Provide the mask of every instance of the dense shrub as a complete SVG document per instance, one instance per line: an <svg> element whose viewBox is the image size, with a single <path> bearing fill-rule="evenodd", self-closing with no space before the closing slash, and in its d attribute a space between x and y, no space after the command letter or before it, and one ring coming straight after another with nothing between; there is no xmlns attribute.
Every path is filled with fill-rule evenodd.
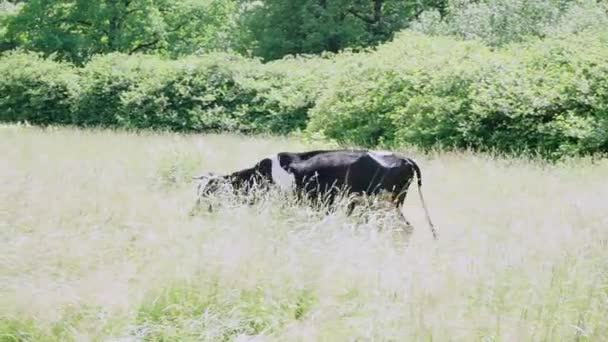
<svg viewBox="0 0 608 342"><path fill-rule="evenodd" d="M283 133L305 127L309 119L309 112L317 103L318 98L328 90L329 82L346 61L359 58L357 54L347 53L337 54L329 54L322 56L307 56L289 57L263 65L265 82L259 79L249 85L257 88L260 95L259 102L263 102L262 110L256 115L251 116L260 126L265 126L272 132L279 132Z"/></svg>
<svg viewBox="0 0 608 342"><path fill-rule="evenodd" d="M314 103L299 81L289 75L289 67L275 65L266 67L258 61L226 54L214 54L177 60L165 60L157 57L114 53L95 58L81 70L82 95L76 100L74 123L82 125L115 125L134 128L160 128L184 131L242 131L286 133L305 126L307 119L307 111Z"/></svg>
<svg viewBox="0 0 608 342"><path fill-rule="evenodd" d="M435 8L421 14L417 21L413 22L410 27L414 30L433 35L453 35L468 39L478 39L491 46L502 46L509 43L521 42L534 37L551 37L560 33L576 33L591 27L599 27L608 25L608 8L605 2L592 0L452 0L445 16L441 15Z"/></svg>
<svg viewBox="0 0 608 342"><path fill-rule="evenodd" d="M336 81L326 95L321 98L318 104L313 110L311 115L312 119L308 126L308 132L322 132L327 136L342 142L347 142L359 145L372 146L377 144L384 139L391 139L394 127L387 113L394 108L393 99L387 96L393 90L402 89L403 84L393 83L394 78L390 70L381 70L370 67L366 67L357 72L351 68L346 69L352 71L352 77L342 77Z"/></svg>
<svg viewBox="0 0 608 342"><path fill-rule="evenodd" d="M73 98L78 88L78 78L70 65L56 62L51 59L44 59L37 54L33 53L8 52L0 56L0 121L6 121L10 122L25 121L37 124L49 124L54 123L65 124L71 121L70 115Z"/></svg>
<svg viewBox="0 0 608 342"><path fill-rule="evenodd" d="M501 150L529 148L540 150L543 154L555 156L608 151L608 32L589 31L575 36L550 38L545 41L510 47L505 54L513 63L502 63L496 66L484 81L476 84L472 92L471 119L478 124L474 134L481 137L479 145L494 146Z"/></svg>
<svg viewBox="0 0 608 342"><path fill-rule="evenodd" d="M121 97L122 101L118 119L121 125L140 128L157 127L179 130L195 130L216 129L239 130L237 109L241 102L246 103L250 101L251 96L238 84L236 66L240 61L218 58L218 56L207 56L203 58L195 58L177 61L168 61L158 65L155 73L148 78L144 78L132 87L125 90Z"/></svg>
<svg viewBox="0 0 608 342"><path fill-rule="evenodd" d="M608 3L604 1L586 0L579 0L571 2L568 6L564 6L557 21L551 24L545 25L541 35L548 37L552 37L557 35L570 34L575 34L594 27L599 28L608 26Z"/></svg>
<svg viewBox="0 0 608 342"><path fill-rule="evenodd" d="M16 44L7 38L7 28L8 24L19 12L23 4L17 3L13 3L2 0L0 0L0 52L12 49L16 47Z"/></svg>
<svg viewBox="0 0 608 342"><path fill-rule="evenodd" d="M342 74L337 76L329 91L319 99L318 104L312 112L308 132L321 131L328 137L343 142L373 146L377 144L411 143L428 146L460 139L458 116L465 112L468 86L474 80L483 60L490 54L487 48L480 44L469 42L458 42L448 38L430 38L417 34L407 33L368 56L344 67Z"/></svg>
<svg viewBox="0 0 608 342"><path fill-rule="evenodd" d="M580 34L515 45L493 53L480 44L473 42L460 42L438 37L433 39L413 33L402 34L397 40L382 47L357 66L346 67L325 96L321 97L313 111L308 132L319 132L339 142L372 145L380 143L391 145L411 144L426 147L441 145L448 147L471 147L482 150L491 149L510 152L534 151L550 157L608 151L608 43L608 33L592 30Z"/></svg>
<svg viewBox="0 0 608 342"><path fill-rule="evenodd" d="M165 63L167 69L158 71L154 78L145 79L136 86L124 92L122 97L121 124L137 127L164 127L177 130L219 130L286 133L294 129L305 127L308 109L313 104L292 84L294 80L284 71L266 70L259 61L222 54L216 54L198 58L194 57Z"/></svg>
<svg viewBox="0 0 608 342"><path fill-rule="evenodd" d="M123 95L128 91L147 81L154 82L159 76L167 71L167 62L156 57L139 55L129 56L119 53L113 53L93 58L80 72L81 93L79 98L75 99L75 109L73 123L80 125L96 125L113 126L119 124L119 120L124 116Z"/></svg>
<svg viewBox="0 0 608 342"><path fill-rule="evenodd" d="M337 142L369 146L416 145L427 149L438 146L514 152L533 151L549 157L608 152L608 30L591 27L576 33L559 33L556 37L511 44L499 49L492 49L476 40L463 41L448 37L432 37L409 31L402 32L395 40L372 51L295 57L264 64L257 60L226 54L209 54L177 60L141 55L111 54L97 57L80 69L29 53L9 53L2 56L0 67L0 121L28 121L41 124L51 123L139 128L159 128L180 131L226 131L288 133L305 129L305 134L330 138Z"/></svg>

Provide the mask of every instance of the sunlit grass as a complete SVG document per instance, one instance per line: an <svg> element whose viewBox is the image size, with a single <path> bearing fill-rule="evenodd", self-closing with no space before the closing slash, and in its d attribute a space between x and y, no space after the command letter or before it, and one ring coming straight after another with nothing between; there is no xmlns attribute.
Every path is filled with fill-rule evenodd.
<svg viewBox="0 0 608 342"><path fill-rule="evenodd" d="M0 340L106 340L116 338L135 340L242 340L256 336L264 340L288 341L403 340L601 341L608 338L608 161L573 160L556 165L464 153L423 154L403 151L417 160L422 169L425 196L439 231L439 241L432 241L413 185L404 211L415 227L411 237L398 232L400 221L385 210L347 218L341 210L327 217L273 191L257 204L248 207L227 196L215 197L215 212L192 212L196 189L190 178L205 171L228 172L248 165L276 151L319 148L287 139L213 135L139 134L107 131L45 130L15 126L1 126L0 139Z"/></svg>

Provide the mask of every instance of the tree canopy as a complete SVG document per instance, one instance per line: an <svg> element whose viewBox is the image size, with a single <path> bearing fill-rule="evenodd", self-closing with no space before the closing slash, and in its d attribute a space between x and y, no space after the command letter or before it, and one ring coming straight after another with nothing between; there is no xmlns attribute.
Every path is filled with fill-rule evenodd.
<svg viewBox="0 0 608 342"><path fill-rule="evenodd" d="M492 46L500 46L534 37L547 37L563 32L577 32L592 26L607 25L606 0L418 0L414 1L392 0L113 0L88 1L82 0L0 0L0 52L18 47L57 56L61 59L81 65L95 55L113 52L134 53L140 52L176 57L213 51L231 52L260 57L266 61L278 59L291 54L317 54L325 51L336 52L346 49L360 50L393 39L395 32L408 28L432 35L454 35L466 39L476 39Z"/></svg>
<svg viewBox="0 0 608 342"><path fill-rule="evenodd" d="M233 11L234 1L210 0L205 1L185 0L178 1L164 0L105 0L99 1L77 0L56 1L40 0L30 0L25 3L19 12L7 21L5 39L16 45L49 54L56 53L61 57L76 62L82 62L95 54L113 52L158 52L176 55L193 53L198 49L226 49L228 40L223 37L231 24L229 18Z"/></svg>
<svg viewBox="0 0 608 342"><path fill-rule="evenodd" d="M299 1L285 0L266 0L251 9L244 19L252 40L256 43L253 50L256 55L269 59L275 59L287 54L316 53L327 51L335 52L346 47L364 47L388 40L392 35L425 10L433 8L443 12L447 4L447 0L429 0L413 1L391 0L303 0Z"/></svg>
<svg viewBox="0 0 608 342"><path fill-rule="evenodd" d="M413 2L398 0L266 0L262 1L240 0L105 0L98 1L78 0L52 1L48 0L31 0L10 4L10 9L0 10L0 38L3 43L0 47L5 50L17 46L47 54L56 53L60 58L81 64L94 55L112 52L151 52L176 56L211 50L232 51L259 56L267 60L280 58L286 54L318 53L324 51L335 52L348 47L358 48L373 45L387 40L426 10L434 9L443 14L449 0L422 0Z"/></svg>

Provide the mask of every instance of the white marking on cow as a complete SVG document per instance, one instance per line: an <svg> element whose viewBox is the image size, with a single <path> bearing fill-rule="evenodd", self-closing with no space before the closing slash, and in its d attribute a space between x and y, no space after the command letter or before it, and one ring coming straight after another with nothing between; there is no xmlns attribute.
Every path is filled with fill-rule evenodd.
<svg viewBox="0 0 608 342"><path fill-rule="evenodd" d="M286 190L291 189L295 187L295 176L289 173L281 167L279 159L277 154L275 154L269 157L272 164L272 170L271 174L273 182L281 188Z"/></svg>
<svg viewBox="0 0 608 342"><path fill-rule="evenodd" d="M393 153L389 151L369 151L368 154L371 157L377 162L384 167L390 167L394 165L394 161L390 160L391 159L388 160L384 157L394 156L394 153Z"/></svg>

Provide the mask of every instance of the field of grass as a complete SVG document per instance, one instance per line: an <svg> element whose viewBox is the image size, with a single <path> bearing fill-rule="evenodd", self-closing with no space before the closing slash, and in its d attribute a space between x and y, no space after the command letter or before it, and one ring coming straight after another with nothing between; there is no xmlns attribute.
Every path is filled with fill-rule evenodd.
<svg viewBox="0 0 608 342"><path fill-rule="evenodd" d="M288 139L216 135L188 135L30 128L19 126L0 126L0 341L119 341L218 341L222 340L253 341L606 341L608 337L608 162L580 159L554 164L466 153L421 153L403 150L421 165L426 200L439 232L439 241L433 241L413 185L404 210L415 228L410 236L399 232L397 216L381 211L346 217L342 209L327 218L307 207L294 205L290 198L272 192L254 206L241 205L229 197L211 199L223 203L216 211L191 213L196 187L189 178L205 171L229 171L248 166L260 158L280 150L301 150L316 147Z"/></svg>

